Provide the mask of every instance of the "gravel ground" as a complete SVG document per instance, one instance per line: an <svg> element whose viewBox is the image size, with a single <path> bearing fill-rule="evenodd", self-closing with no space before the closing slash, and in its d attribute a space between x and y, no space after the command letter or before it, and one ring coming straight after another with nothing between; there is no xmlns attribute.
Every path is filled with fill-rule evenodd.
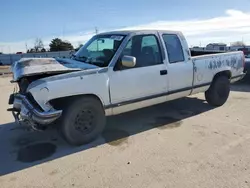
<svg viewBox="0 0 250 188"><path fill-rule="evenodd" d="M250 120L249 116L250 108L250 85L246 83L233 84L229 100L223 107L213 108L204 101L204 95L200 94L159 105L139 110L115 117L109 118L107 128L99 138L90 144L80 147L72 148L61 139L53 129L45 132L33 132L27 129L20 127L13 123L13 119L10 113L5 110L9 107L7 103L9 94L13 91L13 85L9 84L9 78L0 78L0 108L1 112L0 125L0 148L1 152L0 159L0 188L37 188L44 187L49 188L56 187L60 188L79 187L97 187L125 188L132 187L140 188L185 187L191 188L212 187L250 187Z"/></svg>

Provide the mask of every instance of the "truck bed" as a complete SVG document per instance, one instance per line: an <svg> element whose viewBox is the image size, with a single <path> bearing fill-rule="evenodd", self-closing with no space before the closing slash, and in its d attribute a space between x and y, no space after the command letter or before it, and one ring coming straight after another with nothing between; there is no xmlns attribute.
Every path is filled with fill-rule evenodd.
<svg viewBox="0 0 250 188"><path fill-rule="evenodd" d="M220 53L214 54L209 54L192 57L192 59L194 66L194 85L198 85L212 82L211 77L212 79L216 73L223 71L228 71L228 75L229 73L232 79L242 74L243 70L243 56L241 51L237 51L235 52Z"/></svg>
<svg viewBox="0 0 250 188"><path fill-rule="evenodd" d="M205 51L201 50L191 50L190 48L191 55L192 57L195 56L207 55L212 54L225 53L224 51L219 51L209 50Z"/></svg>

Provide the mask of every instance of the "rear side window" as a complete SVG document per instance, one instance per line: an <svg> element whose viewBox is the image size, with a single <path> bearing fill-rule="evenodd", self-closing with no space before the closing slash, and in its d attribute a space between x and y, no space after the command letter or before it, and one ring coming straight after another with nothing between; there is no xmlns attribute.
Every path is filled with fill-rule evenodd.
<svg viewBox="0 0 250 188"><path fill-rule="evenodd" d="M184 57L183 50L181 43L177 35L173 34L163 34L163 36L162 36L167 50L169 61L169 63L173 63L180 62L184 61Z"/></svg>

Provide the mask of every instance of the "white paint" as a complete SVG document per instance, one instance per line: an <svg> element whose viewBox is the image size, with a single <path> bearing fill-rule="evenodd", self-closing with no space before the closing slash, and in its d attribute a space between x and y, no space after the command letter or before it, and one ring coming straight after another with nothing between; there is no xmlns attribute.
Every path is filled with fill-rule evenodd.
<svg viewBox="0 0 250 188"><path fill-rule="evenodd" d="M143 101L133 103L126 105L124 105L113 108L112 113L112 115L115 115L127 112L134 110L139 109L150 106L162 103L167 101L167 97L165 96L161 96L163 97L159 97Z"/></svg>
<svg viewBox="0 0 250 188"><path fill-rule="evenodd" d="M115 105L112 109L106 110L107 115L117 114L141 108L187 96L191 93L191 89L194 82L194 86L205 84L212 82L214 75L221 71L228 70L232 72L232 76L236 76L241 74L243 70L243 63L240 62L243 56L243 52L237 52L200 56L191 58L189 55L188 45L182 33L176 32L161 31L157 34L166 33L174 33L178 35L181 40L185 61L171 64L168 61L166 48L164 46L164 52L166 57L163 64L152 66L139 68L135 68L119 71L114 71L113 66L120 54L121 49L119 49L110 64L111 66L107 68L95 68L88 70L84 70L72 73L68 73L45 78L35 81L29 86L28 91L33 95L35 99L44 111L49 111L48 107L47 102L53 99L69 96L88 94L92 94L97 96L100 99L104 106ZM130 37L137 34L150 33L156 33L156 31L139 31L128 34L127 38L120 48L123 48ZM142 101L137 101L133 103L123 105L122 103L131 100L152 96L153 95L157 95L157 97ZM230 59L235 58L239 64L238 69L228 66L225 62ZM220 60L225 63L219 68L209 68L212 60L216 61ZM209 87L209 85L193 89L193 94L206 91ZM41 95L40 90L45 87L47 88L48 95L45 94ZM168 70L168 75L160 75L160 70ZM168 92L173 93L169 95L162 95ZM193 65L195 68L195 72L193 72ZM163 42L160 36L160 42ZM185 88L187 89L185 91L181 90Z"/></svg>
<svg viewBox="0 0 250 188"><path fill-rule="evenodd" d="M48 109L47 108L44 104L44 98L47 98L47 102L53 99L58 98L69 96L79 95L86 94L93 94L100 98L103 105L108 105L110 104L109 100L108 83L108 77L107 73L98 74L92 74L84 76L84 73L87 71L82 71L83 75L82 77L78 76L62 78L57 80L55 79L50 78L50 77L36 81L32 84L36 84L36 82L40 82L42 80L43 82L37 86L29 89L29 92L31 92L35 99L44 110ZM47 87L49 90L49 96L44 96L46 95L41 96L39 95L40 89L40 88L44 88L42 87ZM66 73L68 74L64 74L64 75L71 74L73 73Z"/></svg>
<svg viewBox="0 0 250 188"><path fill-rule="evenodd" d="M182 46L183 47L184 61L180 62L173 63L169 63L166 46L164 45L163 45L165 51L166 56L165 63L167 67L168 73L168 91L170 92L189 87L191 88L192 87L193 75L193 64L190 58L187 42L185 38L182 33L178 32L176 33L172 33L178 35ZM191 89L182 93L182 96L188 96L191 91ZM158 33L162 36L162 34L167 34L172 32L167 32L161 31ZM159 38L161 38L161 42L164 44L164 42L162 37ZM175 98L174 95L171 97Z"/></svg>
<svg viewBox="0 0 250 188"><path fill-rule="evenodd" d="M194 57L192 57L192 59L197 70L194 75L194 85L200 85L206 83L208 83L212 81L211 79L219 72L226 70L230 71L232 77L236 76L243 72L243 61L240 63L242 63L241 68L237 69L239 70L232 68L233 67L227 65L226 62L227 60L231 61L231 58L236 58L239 62L241 58L242 60L243 54L240 50L236 52L224 53L218 54L206 55ZM220 68L210 69L209 68L211 62L215 61L216 62L220 60L222 63L222 64ZM201 92L202 90L197 89L193 91L193 94L197 92ZM200 74L201 76L202 74L202 79L198 79L198 77L201 78Z"/></svg>
<svg viewBox="0 0 250 188"><path fill-rule="evenodd" d="M97 68L97 66L88 64L71 59L57 58L23 58L11 65L11 67L13 72L15 72L13 81L16 81L23 77L27 75L41 74L45 73L66 72L78 70L90 69Z"/></svg>
<svg viewBox="0 0 250 188"><path fill-rule="evenodd" d="M135 68L119 71L113 71L111 68L109 71L110 83L111 101L113 104L140 98L148 96L166 92L167 90L167 83L168 75L160 75L160 70L166 70L166 64L162 64L160 65L156 65L152 66Z"/></svg>

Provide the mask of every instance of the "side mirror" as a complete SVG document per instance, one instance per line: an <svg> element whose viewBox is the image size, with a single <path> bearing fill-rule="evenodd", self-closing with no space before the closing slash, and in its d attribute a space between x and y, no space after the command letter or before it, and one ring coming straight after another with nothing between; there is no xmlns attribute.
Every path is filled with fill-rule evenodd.
<svg viewBox="0 0 250 188"><path fill-rule="evenodd" d="M125 56L127 55L123 56L122 61L122 66L130 68L135 67L136 63L136 58L132 56Z"/></svg>

